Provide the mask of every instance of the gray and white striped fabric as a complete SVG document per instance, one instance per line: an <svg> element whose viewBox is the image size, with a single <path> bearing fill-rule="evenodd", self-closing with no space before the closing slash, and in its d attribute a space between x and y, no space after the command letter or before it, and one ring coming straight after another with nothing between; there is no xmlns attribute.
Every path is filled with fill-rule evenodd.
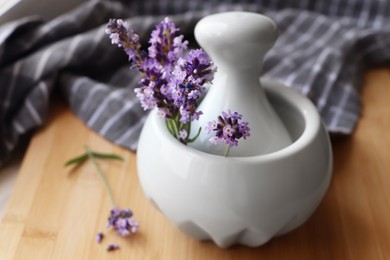
<svg viewBox="0 0 390 260"><path fill-rule="evenodd" d="M382 0L348 0L312 1L254 0L206 1L168 0L118 1L90 0L76 9L49 22L42 21L39 17L29 17L0 26L0 162L4 162L15 148L21 136L44 123L48 112L50 100L53 95L61 95L66 99L72 110L90 127L113 142L132 150L136 150L138 137L146 115L136 100L133 90L139 79L136 71L130 71L128 62L123 52L112 45L103 30L109 18L126 18L145 43L155 24L167 16L173 19L187 39L193 42L193 27L200 18L211 13L233 10L241 10L264 13L274 19L279 26L280 36L274 48L266 55L262 76L280 81L309 97L317 106L330 133L339 134L351 134L359 116L361 106L359 96L363 70L368 67L386 64L390 61L390 2Z"/></svg>

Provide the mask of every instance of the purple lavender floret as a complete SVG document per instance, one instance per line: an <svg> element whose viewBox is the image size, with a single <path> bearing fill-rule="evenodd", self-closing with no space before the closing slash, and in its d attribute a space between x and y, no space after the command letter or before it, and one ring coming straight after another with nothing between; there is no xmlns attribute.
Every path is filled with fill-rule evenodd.
<svg viewBox="0 0 390 260"><path fill-rule="evenodd" d="M179 136L181 140L186 140L188 136L188 132L184 129L183 129L179 131Z"/></svg>
<svg viewBox="0 0 390 260"><path fill-rule="evenodd" d="M136 233L139 226L138 222L137 221L133 219L133 212L129 209L127 209L113 208L110 213L110 215L108 219L108 223L107 228L113 227L118 233L119 234L124 237L129 236L132 234Z"/></svg>
<svg viewBox="0 0 390 260"><path fill-rule="evenodd" d="M107 247L107 251L113 251L118 249L121 247L117 244L111 244Z"/></svg>
<svg viewBox="0 0 390 260"><path fill-rule="evenodd" d="M216 69L208 55L201 49L194 49L196 50L191 50L188 54L185 59L179 60L179 64L184 67L190 81L195 82L200 85L211 82L213 79L214 73Z"/></svg>
<svg viewBox="0 0 390 260"><path fill-rule="evenodd" d="M145 53L141 49L141 45L139 41L139 35L136 34L130 29L128 23L120 19L110 19L108 24L107 24L105 32L110 35L111 43L116 45L124 49L130 60L135 63L136 66L140 66L140 65L145 57Z"/></svg>
<svg viewBox="0 0 390 260"><path fill-rule="evenodd" d="M243 121L239 122L242 118L242 115L236 112L232 112L229 110L226 112L222 112L222 116L218 116L218 121L214 120L207 123L206 129L208 133L215 132L215 136L211 137L210 140L211 143L216 144L220 143L228 145L231 147L238 145L238 141L241 137L245 139L250 136L250 130L248 122Z"/></svg>
<svg viewBox="0 0 390 260"><path fill-rule="evenodd" d="M96 236L96 241L99 243L101 243L104 237L104 234L102 232L98 232L98 234Z"/></svg>
<svg viewBox="0 0 390 260"><path fill-rule="evenodd" d="M148 49L149 53L149 57L156 59L159 63L165 65L169 66L176 62L182 56L188 45L188 41L183 41L184 35L175 36L177 31L180 31L176 27L174 23L169 20L169 18L165 18L163 21L157 24L155 30L152 31L150 41L149 39L150 46Z"/></svg>
<svg viewBox="0 0 390 260"><path fill-rule="evenodd" d="M197 120L202 113L201 111L196 111L198 99L204 94L204 84L209 83L213 80L213 76L216 69L208 55L201 49L196 50L191 50L185 58L181 58L178 60L178 64L173 72L174 77L171 78L171 82L169 84L172 86L176 86L173 91L174 104L179 107L179 112L181 116L180 122L187 123L193 120Z"/></svg>

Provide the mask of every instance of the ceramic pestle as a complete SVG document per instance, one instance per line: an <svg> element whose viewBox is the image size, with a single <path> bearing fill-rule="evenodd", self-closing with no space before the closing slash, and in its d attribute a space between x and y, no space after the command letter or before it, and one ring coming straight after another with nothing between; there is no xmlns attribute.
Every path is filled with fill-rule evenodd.
<svg viewBox="0 0 390 260"><path fill-rule="evenodd" d="M192 121L191 132L196 133L200 126L202 131L198 138L191 146L202 151L223 156L225 149L225 144L213 144L208 141L214 133L208 134L204 128L209 121L215 120L224 111L230 110L243 115L243 120L249 122L250 135L246 140L240 139L238 147L232 147L229 156L251 156L265 154L279 150L291 144L291 139L284 125L269 103L259 80L262 67L263 58L266 53L273 45L277 37L277 29L275 23L268 17L258 14L243 12L229 12L208 16L199 21L195 28L195 37L200 46L207 52L217 67L214 80L199 108L203 113L198 121Z"/></svg>

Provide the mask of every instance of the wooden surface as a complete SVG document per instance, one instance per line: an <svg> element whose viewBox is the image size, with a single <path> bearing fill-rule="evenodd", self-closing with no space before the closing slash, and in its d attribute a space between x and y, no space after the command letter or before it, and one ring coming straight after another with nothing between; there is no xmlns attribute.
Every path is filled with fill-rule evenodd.
<svg viewBox="0 0 390 260"><path fill-rule="evenodd" d="M331 186L323 202L306 224L289 234L275 239L261 248L234 247L227 250L220 249L210 242L198 242L187 237L174 228L144 197L137 180L135 154L114 146L88 129L62 105L56 107L54 115L46 126L37 132L32 140L24 160L12 195L0 225L0 259L198 259L373 259L390 259L390 95L390 71L382 69L368 72L363 90L363 115L353 136L333 141L335 165ZM119 205L133 209L141 227L138 235L124 239L105 229L106 221L110 207L109 199L91 164L87 163L71 175L62 167L65 160L82 153L84 144L88 144L94 150L122 154L126 162L101 162ZM107 243L118 242L122 248L114 252L106 252ZM106 237L102 244L95 243L96 232L105 231ZM159 158L149 158L151 163Z"/></svg>

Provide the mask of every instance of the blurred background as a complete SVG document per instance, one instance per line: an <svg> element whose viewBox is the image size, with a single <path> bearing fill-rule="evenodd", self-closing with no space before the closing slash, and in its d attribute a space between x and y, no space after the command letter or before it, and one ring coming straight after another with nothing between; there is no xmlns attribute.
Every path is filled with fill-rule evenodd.
<svg viewBox="0 0 390 260"><path fill-rule="evenodd" d="M0 24L13 20L28 16L34 15L38 15L45 20L50 20L56 17L61 14L70 10L79 4L84 0L69 0L63 1L41 0L0 0Z"/></svg>
<svg viewBox="0 0 390 260"><path fill-rule="evenodd" d="M41 0L0 0L0 25L8 22L30 16L36 15L47 21L51 20L56 17L74 8L84 0L69 0L63 1ZM7 164L0 168L0 217L1 217L15 182L17 172L19 171L21 162L27 146L27 140L20 143L12 159ZM0 38L2 32L0 30Z"/></svg>

